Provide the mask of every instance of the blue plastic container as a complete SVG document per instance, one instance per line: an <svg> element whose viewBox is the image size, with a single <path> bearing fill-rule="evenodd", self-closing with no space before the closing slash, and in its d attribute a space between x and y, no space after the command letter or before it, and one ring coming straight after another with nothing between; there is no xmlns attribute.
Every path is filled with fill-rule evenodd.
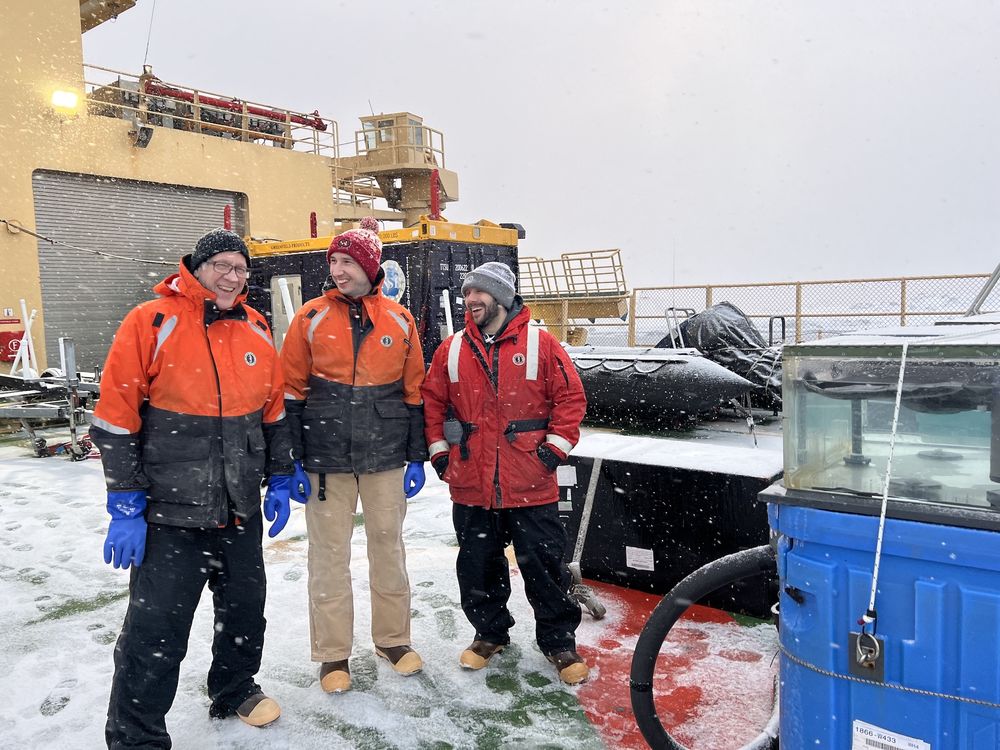
<svg viewBox="0 0 1000 750"><path fill-rule="evenodd" d="M998 750L1000 744L1000 667L1000 532L895 519L887 519L876 603L878 636L884 640L884 685L843 679L851 675L849 633L858 631L857 618L867 610L879 518L785 504L769 504L770 525L779 534L778 565L780 584L781 693L780 743L783 750L818 748L887 750L894 747L942 750ZM865 724L881 729L883 734L865 729Z"/></svg>

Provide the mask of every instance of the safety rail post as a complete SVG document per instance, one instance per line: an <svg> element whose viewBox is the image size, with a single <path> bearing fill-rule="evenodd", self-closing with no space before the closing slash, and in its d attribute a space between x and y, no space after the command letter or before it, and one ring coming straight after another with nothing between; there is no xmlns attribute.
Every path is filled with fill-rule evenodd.
<svg viewBox="0 0 1000 750"><path fill-rule="evenodd" d="M907 281L905 278L900 281L900 326L906 326L907 310Z"/></svg>
<svg viewBox="0 0 1000 750"><path fill-rule="evenodd" d="M795 282L795 339L796 343L801 343L802 339L802 286L801 282Z"/></svg>
<svg viewBox="0 0 1000 750"><path fill-rule="evenodd" d="M202 133L201 122L201 114L200 95L198 91L194 89L192 99L192 118L195 122L194 132Z"/></svg>
<svg viewBox="0 0 1000 750"><path fill-rule="evenodd" d="M630 295L629 304L628 336L627 344L630 348L635 346L636 332L637 293L637 290L633 290Z"/></svg>
<svg viewBox="0 0 1000 750"><path fill-rule="evenodd" d="M706 294L705 295L706 302L705 303L705 310L711 307L713 303L713 290L712 286L706 286L705 289Z"/></svg>
<svg viewBox="0 0 1000 750"><path fill-rule="evenodd" d="M138 107L137 118L140 124L148 124L148 111L149 107L145 84L146 79L145 74L139 78L138 95Z"/></svg>

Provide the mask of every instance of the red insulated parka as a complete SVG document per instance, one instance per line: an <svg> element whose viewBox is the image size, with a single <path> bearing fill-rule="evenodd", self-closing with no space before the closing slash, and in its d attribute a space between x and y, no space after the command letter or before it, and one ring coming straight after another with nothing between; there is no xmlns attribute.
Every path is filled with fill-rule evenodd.
<svg viewBox="0 0 1000 750"><path fill-rule="evenodd" d="M231 310L219 311L213 297L188 270L186 256L178 272L153 288L160 297L135 307L123 320L108 355L101 382L101 396L92 420L91 436L101 450L108 490L147 489L149 522L187 527L208 528L226 524L232 514L245 519L260 511L260 482L266 474L291 474L291 445L283 404L284 384L277 353L263 315L243 304L245 293Z"/></svg>
<svg viewBox="0 0 1000 750"><path fill-rule="evenodd" d="M425 430L431 460L447 451L449 462L444 477L455 503L494 508L507 508L546 504L559 500L556 476L542 462L536 452L541 443L563 460L579 440L579 426L587 409L583 387L572 362L556 338L538 327L530 325L530 309L522 306L490 348L484 342L480 331L467 313L465 328L442 343L435 353L423 387ZM455 421L451 423L451 445L446 437L446 418L462 422L465 446L454 442Z"/></svg>

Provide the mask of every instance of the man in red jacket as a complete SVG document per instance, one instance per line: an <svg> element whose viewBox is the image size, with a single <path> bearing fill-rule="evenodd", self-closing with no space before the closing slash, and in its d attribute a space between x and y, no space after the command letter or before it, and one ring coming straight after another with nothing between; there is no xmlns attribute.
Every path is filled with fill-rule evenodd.
<svg viewBox="0 0 1000 750"><path fill-rule="evenodd" d="M422 388L426 435L433 467L450 488L459 551L456 565L463 610L476 631L473 643L460 655L462 667L480 670L509 643L509 629L515 624L507 605L511 588L504 546L513 543L527 597L535 613L537 643L567 685L585 681L590 669L575 649L575 631L581 619L580 607L568 594L570 575L563 559L567 537L557 514L558 486L554 472L577 442L586 404L583 387L572 363L555 337L530 324L530 312L515 291L514 273L503 263L488 262L468 273L461 288L466 303L466 327L438 347Z"/></svg>

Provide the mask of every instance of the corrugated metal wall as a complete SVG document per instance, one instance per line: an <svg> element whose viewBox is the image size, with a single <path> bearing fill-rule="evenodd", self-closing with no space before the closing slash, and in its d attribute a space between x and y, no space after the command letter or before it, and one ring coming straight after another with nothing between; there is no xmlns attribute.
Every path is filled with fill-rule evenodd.
<svg viewBox="0 0 1000 750"><path fill-rule="evenodd" d="M179 257L192 251L195 241L207 231L223 226L224 205L232 205L234 230L244 235L246 198L243 194L60 172L36 171L33 176L36 230L44 236L84 248L142 260L167 262L158 264L112 259L39 241L42 298L45 317L46 349L49 367L59 367L58 337L69 336L76 342L78 367L83 371L102 365L113 336L124 315L137 303L152 298L152 286L176 270Z"/></svg>

